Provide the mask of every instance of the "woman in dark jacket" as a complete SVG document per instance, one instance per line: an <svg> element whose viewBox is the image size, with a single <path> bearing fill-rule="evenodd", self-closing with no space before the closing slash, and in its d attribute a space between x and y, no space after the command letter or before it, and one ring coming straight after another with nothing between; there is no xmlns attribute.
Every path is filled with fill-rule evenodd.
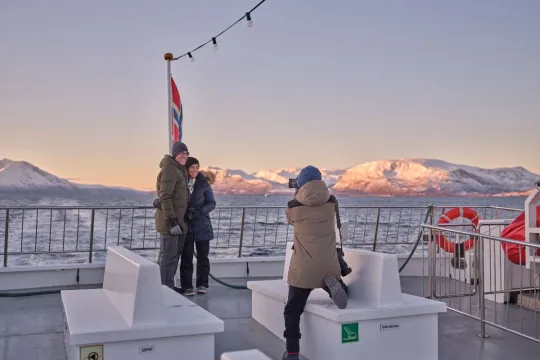
<svg viewBox="0 0 540 360"><path fill-rule="evenodd" d="M210 172L205 173L199 172L199 161L195 158L189 157L186 163L186 167L189 179L188 186L190 194L188 210L186 215L189 229L181 258L180 275L182 294L186 296L191 296L195 294L192 283L193 273L193 259L194 251L196 248L197 264L196 285L198 294L204 294L207 292L210 267L208 256L209 252L210 242L214 237L212 225L210 218L210 212L215 209L216 203L211 185L215 179L215 175Z"/></svg>

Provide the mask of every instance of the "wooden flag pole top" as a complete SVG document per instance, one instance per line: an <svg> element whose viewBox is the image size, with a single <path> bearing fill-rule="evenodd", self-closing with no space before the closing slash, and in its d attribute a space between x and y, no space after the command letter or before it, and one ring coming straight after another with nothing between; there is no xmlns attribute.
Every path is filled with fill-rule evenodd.
<svg viewBox="0 0 540 360"><path fill-rule="evenodd" d="M164 55L164 59L167 61L171 61L175 58L174 57L172 53L165 53Z"/></svg>

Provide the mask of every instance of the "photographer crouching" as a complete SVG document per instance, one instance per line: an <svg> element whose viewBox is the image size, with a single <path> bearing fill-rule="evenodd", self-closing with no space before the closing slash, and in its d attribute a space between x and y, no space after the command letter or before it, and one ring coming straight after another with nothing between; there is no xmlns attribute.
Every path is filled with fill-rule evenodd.
<svg viewBox="0 0 540 360"><path fill-rule="evenodd" d="M330 195L328 188L322 180L321 172L313 166L308 166L301 171L296 181L296 187L293 180L288 186L297 188L294 199L288 202L286 212L288 222L294 226L294 241L288 276L289 291L287 304L284 311L285 325L286 353L282 356L284 360L300 359L299 341L301 337L299 326L301 314L303 313L308 297L313 289L321 288L327 291L338 308L343 309L347 307L347 288L341 279L342 272L336 246L335 224L334 220L337 208L337 202L334 196Z"/></svg>

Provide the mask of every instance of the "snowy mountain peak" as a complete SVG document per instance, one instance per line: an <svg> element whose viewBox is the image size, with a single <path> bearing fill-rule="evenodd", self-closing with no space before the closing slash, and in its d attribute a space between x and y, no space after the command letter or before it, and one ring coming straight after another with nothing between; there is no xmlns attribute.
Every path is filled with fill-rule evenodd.
<svg viewBox="0 0 540 360"><path fill-rule="evenodd" d="M296 178L302 169L303 168L281 168L279 169L272 169L260 171L253 174L253 176L260 179L269 181L277 183L283 185L288 185L288 180L292 178ZM323 180L327 183L328 186L333 186L339 179L343 175L345 171L344 169L320 169L322 176Z"/></svg>
<svg viewBox="0 0 540 360"><path fill-rule="evenodd" d="M30 190L48 188L58 188L73 189L76 187L67 180L54 176L27 162L23 161L13 161L8 159L0 160L0 187L21 190Z"/></svg>
<svg viewBox="0 0 540 360"><path fill-rule="evenodd" d="M431 159L400 159L368 162L354 167L346 171L334 187L336 191L375 195L488 195L512 192L518 192L530 190L533 184L540 176L532 173L522 167L487 169L463 165L454 164L439 160Z"/></svg>
<svg viewBox="0 0 540 360"><path fill-rule="evenodd" d="M522 167L488 169L456 164L434 159L400 159L367 162L348 169L321 169L323 179L334 192L361 195L384 196L400 195L405 196L451 196L456 195L469 196L511 194L520 194L531 189L534 183L540 179L540 175L534 174ZM292 193L288 186L288 178L297 178L300 168L284 168L259 171L251 174L244 171L211 167L202 170L212 172L217 176L213 188L216 193L227 194L241 194ZM4 159L0 161L0 191L28 191L48 189L83 192L87 191L132 191L127 189L114 189L105 187L74 184L69 181L50 174L27 162Z"/></svg>

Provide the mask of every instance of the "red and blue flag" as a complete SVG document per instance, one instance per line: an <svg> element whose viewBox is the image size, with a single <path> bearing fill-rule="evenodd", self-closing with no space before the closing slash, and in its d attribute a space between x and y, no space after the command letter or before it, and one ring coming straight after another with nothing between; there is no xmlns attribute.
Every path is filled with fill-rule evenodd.
<svg viewBox="0 0 540 360"><path fill-rule="evenodd" d="M172 101L172 134L173 138L172 141L175 142L182 141L182 136L183 112L181 100L180 95L172 76L171 77Z"/></svg>

